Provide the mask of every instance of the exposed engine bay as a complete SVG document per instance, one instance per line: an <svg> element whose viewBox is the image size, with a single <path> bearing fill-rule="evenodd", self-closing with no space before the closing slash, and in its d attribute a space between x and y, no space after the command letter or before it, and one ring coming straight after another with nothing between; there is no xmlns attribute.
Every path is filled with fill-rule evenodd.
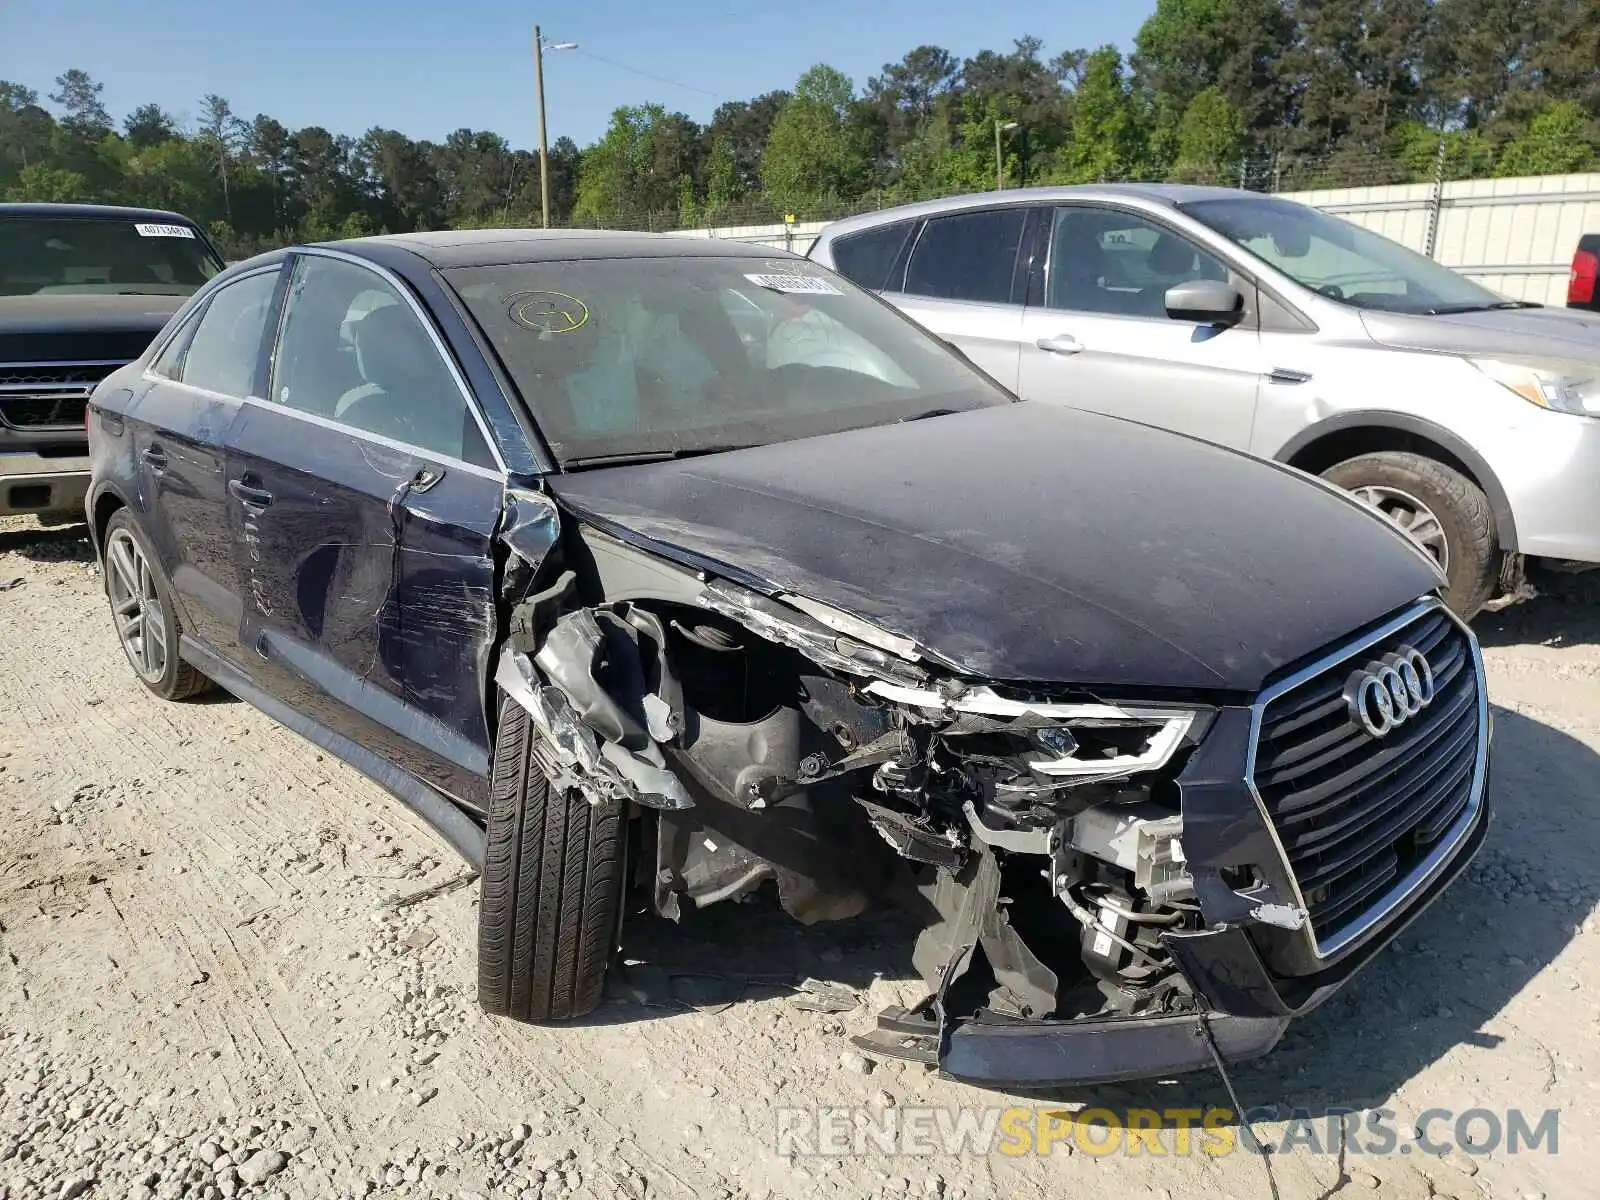
<svg viewBox="0 0 1600 1200"><path fill-rule="evenodd" d="M940 1014L1037 1020L1191 1013L1199 1003L1161 935L1203 928L1201 910L1185 860L1179 794L1171 779L1204 732L1209 713L1195 704L1111 703L1088 693L1032 694L959 677L911 643L806 597L766 595L588 528L537 563L514 561L507 582L518 597L495 682L534 718L539 763L556 788L577 790L595 802L624 800L641 820L635 880L662 916L742 895L770 880L785 911L803 922L845 919L885 902L907 905L926 921L912 956ZM523 509L555 524L559 514L525 495Z"/></svg>

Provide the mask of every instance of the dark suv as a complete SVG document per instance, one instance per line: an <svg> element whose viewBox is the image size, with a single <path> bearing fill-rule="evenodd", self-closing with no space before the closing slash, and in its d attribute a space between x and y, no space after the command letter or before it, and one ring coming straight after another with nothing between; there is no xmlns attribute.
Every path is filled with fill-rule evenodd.
<svg viewBox="0 0 1600 1200"><path fill-rule="evenodd" d="M47 204L0 204L0 513L36 513L47 519L82 519L88 472L84 411L88 392L106 375L138 356L181 304L224 266L213 245L191 221L171 212L102 206Z"/></svg>
<svg viewBox="0 0 1600 1200"><path fill-rule="evenodd" d="M478 231L375 238L275 252L236 266L199 293L140 360L106 378L91 399L92 527L121 646L150 691L177 700L218 683L385 785L482 868L478 997L488 1011L540 1022L578 1017L598 1005L624 913L647 907L668 917L769 884L800 921L847 918L886 900L908 904L926 925L913 955L931 995L919 1009L887 1011L865 1044L989 1084L1036 1085L1169 1073L1266 1052L1290 1021L1335 991L1449 884L1484 838L1490 721L1476 639L1437 598L1442 576L1406 536L1338 489L1215 446L1106 416L1018 401L944 344L828 269L765 249L640 235Z"/></svg>

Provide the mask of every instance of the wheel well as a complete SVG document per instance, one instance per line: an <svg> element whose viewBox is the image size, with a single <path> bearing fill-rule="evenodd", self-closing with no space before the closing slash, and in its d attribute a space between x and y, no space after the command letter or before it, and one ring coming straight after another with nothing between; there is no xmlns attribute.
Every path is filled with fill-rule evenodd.
<svg viewBox="0 0 1600 1200"><path fill-rule="evenodd" d="M1481 490L1486 490L1484 482L1464 461L1441 445L1423 436L1403 430L1378 426L1361 426L1327 433L1298 450L1288 461L1290 465L1316 475L1339 463L1364 454L1380 452L1408 452L1431 458L1453 469L1468 479Z"/></svg>
<svg viewBox="0 0 1600 1200"><path fill-rule="evenodd" d="M119 509L125 507L123 500L113 493L107 492L97 498L92 515L92 527L96 546L103 546L105 531L111 517Z"/></svg>

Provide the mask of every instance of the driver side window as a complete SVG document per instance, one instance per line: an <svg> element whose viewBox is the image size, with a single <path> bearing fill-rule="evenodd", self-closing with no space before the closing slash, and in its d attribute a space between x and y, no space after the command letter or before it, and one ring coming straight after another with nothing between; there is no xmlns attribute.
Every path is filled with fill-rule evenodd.
<svg viewBox="0 0 1600 1200"><path fill-rule="evenodd" d="M1055 210L1051 239L1046 306L1055 309L1119 316L1165 318L1165 291L1177 284L1199 280L1228 281L1226 265L1179 234L1130 213L1084 207L1065 207Z"/></svg>
<svg viewBox="0 0 1600 1200"><path fill-rule="evenodd" d="M488 467L493 465L486 444L458 384L422 321L384 277L353 262L304 254L296 259L273 363L269 394L274 403L445 457Z"/></svg>

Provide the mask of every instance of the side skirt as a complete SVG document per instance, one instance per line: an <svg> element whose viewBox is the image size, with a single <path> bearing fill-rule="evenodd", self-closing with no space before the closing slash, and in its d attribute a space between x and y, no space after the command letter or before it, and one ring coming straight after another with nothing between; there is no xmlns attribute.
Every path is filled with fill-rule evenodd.
<svg viewBox="0 0 1600 1200"><path fill-rule="evenodd" d="M327 751L396 797L426 822L474 868L483 869L486 836L484 828L441 793L348 738L312 720L251 684L246 677L219 657L184 634L179 641L182 656L233 695L257 708L270 718Z"/></svg>

